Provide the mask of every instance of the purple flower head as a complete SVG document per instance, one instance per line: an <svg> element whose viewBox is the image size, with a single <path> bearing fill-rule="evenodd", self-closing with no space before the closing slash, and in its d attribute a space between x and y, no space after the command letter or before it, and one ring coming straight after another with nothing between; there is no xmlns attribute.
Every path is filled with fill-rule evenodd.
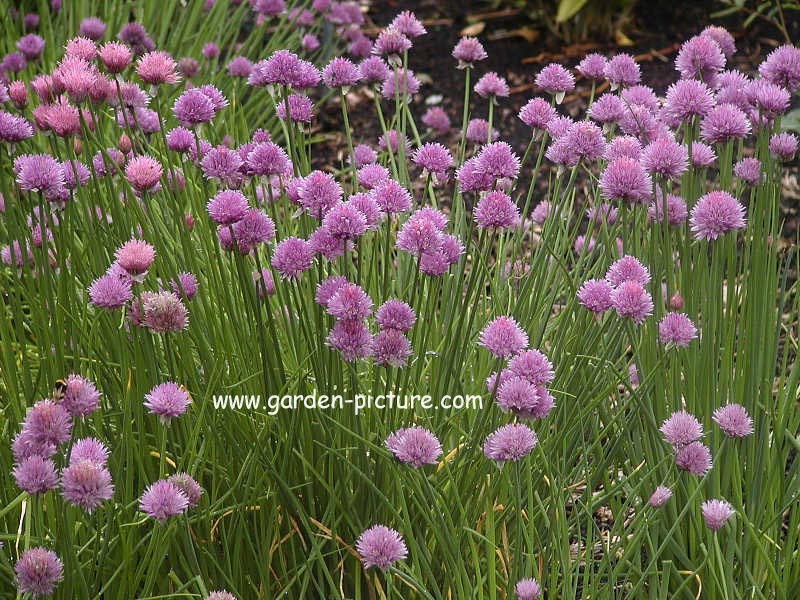
<svg viewBox="0 0 800 600"><path fill-rule="evenodd" d="M357 66L347 58L338 57L331 60L322 71L322 80L325 85L330 88L339 88L348 87L356 84L361 80L361 75Z"/></svg>
<svg viewBox="0 0 800 600"><path fill-rule="evenodd" d="M252 276L254 285L257 291L258 297L263 300L265 297L273 295L275 292L275 287L273 278L271 272L268 268L264 268L259 271L253 271Z"/></svg>
<svg viewBox="0 0 800 600"><path fill-rule="evenodd" d="M375 319L382 331L392 329L403 332L410 330L416 318L413 309L403 301L395 299L390 299L380 306L376 312Z"/></svg>
<svg viewBox="0 0 800 600"><path fill-rule="evenodd" d="M481 97L486 98L507 97L509 94L509 86L505 79L494 72L486 72L478 81L474 87L474 91Z"/></svg>
<svg viewBox="0 0 800 600"><path fill-rule="evenodd" d="M63 497L72 504L83 508L90 513L101 506L104 501L112 497L114 489L111 474L103 464L93 460L84 459L75 461L71 460L69 465L62 471L61 484Z"/></svg>
<svg viewBox="0 0 800 600"><path fill-rule="evenodd" d="M385 99L389 100L418 93L421 83L415 76L413 70L398 68L392 75L385 79L381 87L381 94Z"/></svg>
<svg viewBox="0 0 800 600"><path fill-rule="evenodd" d="M377 204L382 212L390 214L396 214L407 211L411 206L412 201L410 193L396 181L392 179L388 179L378 185L372 190L372 194Z"/></svg>
<svg viewBox="0 0 800 600"><path fill-rule="evenodd" d="M364 319L370 315L372 311L372 301L366 293L359 285L350 283L344 283L330 299L327 304L327 312L338 319L349 320L360 320Z"/></svg>
<svg viewBox="0 0 800 600"><path fill-rule="evenodd" d="M798 149L798 139L796 135L787 132L783 132L772 135L769 140L769 150L772 155L783 161L791 161Z"/></svg>
<svg viewBox="0 0 800 600"><path fill-rule="evenodd" d="M51 595L59 581L63 580L63 563L53 551L40 547L32 547L22 553L14 568L18 590L21 594L30 593L34 597Z"/></svg>
<svg viewBox="0 0 800 600"><path fill-rule="evenodd" d="M652 298L649 294L638 281L629 280L623 282L611 292L611 298L613 307L619 316L625 318L631 318L636 325L641 324L646 318L652 314L653 308L653 303Z"/></svg>
<svg viewBox="0 0 800 600"><path fill-rule="evenodd" d="M377 154L373 148L366 144L360 144L355 146L353 150L354 165L358 168L377 162Z"/></svg>
<svg viewBox="0 0 800 600"><path fill-rule="evenodd" d="M219 55L219 47L213 42L208 42L203 45L201 52L204 58L210 61L216 59Z"/></svg>
<svg viewBox="0 0 800 600"><path fill-rule="evenodd" d="M520 159L512 149L510 145L505 142L494 142L484 146L476 156L477 161L476 165L478 170L485 175L494 179L508 178L511 179L516 178L520 169Z"/></svg>
<svg viewBox="0 0 800 600"><path fill-rule="evenodd" d="M301 43L304 49L308 52L312 52L320 47L320 42L316 35L310 34L305 34L302 39ZM367 38L360 38L365 39L369 47L365 50L367 55L371 49L371 44Z"/></svg>
<svg viewBox="0 0 800 600"><path fill-rule="evenodd" d="M427 465L436 464L439 457L442 453L441 445L434 435L427 429L417 426L406 428L400 428L385 439L385 446L399 461L417 468Z"/></svg>
<svg viewBox="0 0 800 600"><path fill-rule="evenodd" d="M355 546L365 568L376 567L386 571L393 563L406 558L408 553L402 537L398 532L383 525L374 525L362 533L356 542Z"/></svg>
<svg viewBox="0 0 800 600"><path fill-rule="evenodd" d="M187 152L191 149L195 142L194 134L188 129L181 127L176 127L168 132L166 136L166 141L168 149L174 151L183 153Z"/></svg>
<svg viewBox="0 0 800 600"><path fill-rule="evenodd" d="M13 170L17 183L22 191L40 192L49 200L54 200L60 197L61 191L65 189L64 173L61 164L51 156L46 154L22 155L14 159Z"/></svg>
<svg viewBox="0 0 800 600"><path fill-rule="evenodd" d="M400 368L404 366L412 353L409 339L400 331L393 329L386 329L378 333L372 340L372 354L376 365L383 366Z"/></svg>
<svg viewBox="0 0 800 600"><path fill-rule="evenodd" d="M764 121L770 122L788 110L790 99L790 94L786 89L762 79L758 79L747 85L746 92L750 104L756 109L757 113L756 117L759 117Z"/></svg>
<svg viewBox="0 0 800 600"><path fill-rule="evenodd" d="M380 208L371 194L365 193L356 193L349 197L348 203L361 212L365 219L367 229L375 229L381 217Z"/></svg>
<svg viewBox="0 0 800 600"><path fill-rule="evenodd" d="M489 134L489 124L486 119L478 118L473 118L468 122L465 139L478 144L486 144ZM499 134L495 129L491 132L493 141L499 137Z"/></svg>
<svg viewBox="0 0 800 600"><path fill-rule="evenodd" d="M391 23L390 26L410 38L418 37L426 34L427 32L423 25L413 12L406 10L398 14Z"/></svg>
<svg viewBox="0 0 800 600"><path fill-rule="evenodd" d="M203 600L237 600L237 598L232 594L224 590L218 591L213 591Z"/></svg>
<svg viewBox="0 0 800 600"><path fill-rule="evenodd" d="M448 149L442 144L432 142L424 144L413 154L412 158L413 162L423 169L425 172L443 176L453 166L454 162L453 158Z"/></svg>
<svg viewBox="0 0 800 600"><path fill-rule="evenodd" d="M62 168L64 172L66 188L72 190L77 188L77 187L85 185L91 176L89 169L81 162L74 159L62 162Z"/></svg>
<svg viewBox="0 0 800 600"><path fill-rule="evenodd" d="M99 404L100 394L93 382L77 374L71 374L65 379L66 387L61 403L66 409L72 417L77 418L85 416L98 409Z"/></svg>
<svg viewBox="0 0 800 600"><path fill-rule="evenodd" d="M672 491L668 487L662 486L658 486L654 491L650 497L648 501L649 506L653 508L660 508L670 499L672 495Z"/></svg>
<svg viewBox="0 0 800 600"><path fill-rule="evenodd" d="M370 163L359 168L357 172L357 182L359 186L367 190L372 190L379 186L384 182L390 180L390 171L385 167L376 163Z"/></svg>
<svg viewBox="0 0 800 600"><path fill-rule="evenodd" d="M25 118L2 111L0 111L0 141L12 144L20 142L33 136L33 127Z"/></svg>
<svg viewBox="0 0 800 600"><path fill-rule="evenodd" d="M50 446L56 447L66 442L70 436L72 424L69 413L63 405L50 400L39 400L27 413L23 427L27 442L34 446L44 448Z"/></svg>
<svg viewBox="0 0 800 600"><path fill-rule="evenodd" d="M163 84L174 84L178 82L179 78L176 72L176 62L169 53L162 51L153 51L145 54L140 57L137 63L136 72L140 79L144 82L151 85L156 86Z"/></svg>
<svg viewBox="0 0 800 600"><path fill-rule="evenodd" d="M602 55L595 53L589 53L580 62L576 68L579 73L588 79L595 80L600 80L604 78L608 60Z"/></svg>
<svg viewBox="0 0 800 600"><path fill-rule="evenodd" d="M556 117L556 111L547 101L542 98L533 98L524 105L520 110L518 115L521 121L526 125L534 129L541 130L545 130L548 123Z"/></svg>
<svg viewBox="0 0 800 600"><path fill-rule="evenodd" d="M191 398L188 392L183 387L173 382L166 382L153 387L145 397L144 405L151 414L155 414L159 416L162 423L169 424L172 418L178 417L184 414L191 402Z"/></svg>
<svg viewBox="0 0 800 600"><path fill-rule="evenodd" d="M720 104L711 110L702 120L700 132L702 139L713 144L722 143L735 138L743 138L749 135L751 130L751 124L746 114L739 108L731 104Z"/></svg>
<svg viewBox="0 0 800 600"><path fill-rule="evenodd" d="M600 181L601 195L608 200L620 199L630 203L645 202L652 196L652 180L639 162L628 157L621 157L612 161L601 174Z"/></svg>
<svg viewBox="0 0 800 600"><path fill-rule="evenodd" d="M163 174L163 169L160 163L155 159L146 155L142 155L130 159L125 168L125 176L130 185L139 193L145 193L153 190L159 182Z"/></svg>
<svg viewBox="0 0 800 600"><path fill-rule="evenodd" d="M452 52L452 56L458 61L458 68L462 69L467 68L471 68L475 62L485 60L488 56L482 45L478 39L474 37L462 37L455 46Z"/></svg>
<svg viewBox="0 0 800 600"><path fill-rule="evenodd" d="M736 51L734 38L726 29L720 26L713 25L709 25L699 34L709 38L717 43L726 58L730 58Z"/></svg>
<svg viewBox="0 0 800 600"><path fill-rule="evenodd" d="M94 41L87 38L78 36L69 40L65 46L65 58L72 57L81 59L89 62L94 60L97 55L97 49Z"/></svg>
<svg viewBox="0 0 800 600"><path fill-rule="evenodd" d="M542 68L535 78L535 84L545 91L555 96L557 104L563 99L565 93L573 90L575 86L574 81L574 77L568 70L558 63L551 63Z"/></svg>
<svg viewBox="0 0 800 600"><path fill-rule="evenodd" d="M699 168L704 168L709 166L715 162L717 158L716 154L712 147L702 142L696 141L692 144L690 160L692 165Z"/></svg>
<svg viewBox="0 0 800 600"><path fill-rule="evenodd" d="M623 53L616 55L607 61L604 74L606 79L612 84L612 89L619 87L627 87L637 85L641 79L641 75L639 66L631 55Z"/></svg>
<svg viewBox="0 0 800 600"><path fill-rule="evenodd" d="M579 303L585 308L598 315L606 311L612 307L611 293L613 289L605 279L590 279L585 281L577 293Z"/></svg>
<svg viewBox="0 0 800 600"><path fill-rule="evenodd" d="M396 237L396 244L397 248L415 256L420 257L424 254L434 254L441 250L443 242L443 236L440 228L437 223L432 220L414 213L402 226Z"/></svg>
<svg viewBox="0 0 800 600"><path fill-rule="evenodd" d="M240 220L233 224L233 234L239 250L240 254L244 255L249 253L253 250L260 244L266 243L275 237L275 225L271 218L262 212L256 209L249 209Z"/></svg>
<svg viewBox="0 0 800 600"><path fill-rule="evenodd" d="M574 124L563 137L565 143L569 145L578 158L593 161L603 156L605 149L605 139L603 133L595 124L588 121L581 121Z"/></svg>
<svg viewBox="0 0 800 600"><path fill-rule="evenodd" d="M618 121L619 128L624 134L634 136L641 142L645 144L659 137L663 137L668 135L666 127L646 106L635 104L626 107Z"/></svg>
<svg viewBox="0 0 800 600"><path fill-rule="evenodd" d="M539 598L540 592L540 588L538 582L532 578L526 578L528 579L523 579L517 582L514 589L517 600L535 600Z"/></svg>
<svg viewBox="0 0 800 600"><path fill-rule="evenodd" d="M666 208L664 205L663 194L657 189L655 201L648 206L648 221L662 223L666 219L670 226L677 226L685 222L688 213L685 201L680 196L669 194L666 197Z"/></svg>
<svg viewBox="0 0 800 600"><path fill-rule="evenodd" d="M188 312L179 297L170 291L155 293L142 303L144 318L144 326L156 333L176 332L184 330L188 325Z"/></svg>
<svg viewBox="0 0 800 600"><path fill-rule="evenodd" d="M367 228L367 221L365 216L352 204L348 202L344 202L335 205L325 216L323 220L323 226L333 237L344 240L351 239L355 239L364 233Z"/></svg>
<svg viewBox="0 0 800 600"><path fill-rule="evenodd" d="M219 225L230 225L243 218L249 207L248 200L239 190L222 190L207 203L207 209L210 217Z"/></svg>
<svg viewBox="0 0 800 600"><path fill-rule="evenodd" d="M715 102L712 92L704 82L692 79L683 79L674 83L668 88L664 108L665 114L676 122L683 121L695 116L707 116L715 106Z"/></svg>
<svg viewBox="0 0 800 600"><path fill-rule="evenodd" d="M118 248L115 253L116 263L136 280L141 281L149 268L155 260L155 251L152 245L143 240L131 239Z"/></svg>
<svg viewBox="0 0 800 600"><path fill-rule="evenodd" d="M675 65L683 79L699 79L713 86L716 76L725 66L726 59L720 47L715 40L707 36L699 35L691 38L682 45L675 60Z"/></svg>
<svg viewBox="0 0 800 600"><path fill-rule="evenodd" d="M287 99L289 107L289 120L298 123L303 123L307 124L311 123L313 116L313 104L311 100L308 96L302 94L292 93ZM280 119L286 120L286 104L282 102L276 105L276 111Z"/></svg>
<svg viewBox="0 0 800 600"><path fill-rule="evenodd" d="M185 127L191 128L204 123L211 121L215 114L215 109L212 100L198 88L193 88L188 90L176 99L173 108L173 113L180 124Z"/></svg>
<svg viewBox="0 0 800 600"><path fill-rule="evenodd" d="M717 531L736 513L731 505L726 501L718 499L710 499L702 503L701 508L702 515L707 528L713 531Z"/></svg>
<svg viewBox="0 0 800 600"><path fill-rule="evenodd" d="M505 379L499 386L497 392L497 404L502 410L510 412L522 419L540 419L546 417L554 405L552 398L543 386L536 386L520 376L513 375Z"/></svg>
<svg viewBox="0 0 800 600"><path fill-rule="evenodd" d="M636 85L622 90L620 95L624 103L628 105L637 104L644 106L652 112L657 112L660 107L660 102L654 91L651 87L644 85Z"/></svg>
<svg viewBox="0 0 800 600"><path fill-rule="evenodd" d="M116 74L121 72L130 64L132 57L131 51L127 45L117 42L108 42L101 47L99 51L99 56L101 61L108 72Z"/></svg>
<svg viewBox="0 0 800 600"><path fill-rule="evenodd" d="M72 445L69 455L69 464L77 463L84 460L94 462L102 466L106 465L109 455L109 451L103 443L96 439L91 437L76 440Z"/></svg>
<svg viewBox="0 0 800 600"><path fill-rule="evenodd" d="M39 58L45 47L45 40L39 36L31 33L24 36L19 39L16 44L16 47L28 61L33 61Z"/></svg>
<svg viewBox="0 0 800 600"><path fill-rule="evenodd" d="M508 370L515 375L524 379L533 385L538 386L552 382L555 376L552 363L543 353L535 349L531 349L518 354L511 359L508 364Z"/></svg>
<svg viewBox="0 0 800 600"><path fill-rule="evenodd" d="M247 154L246 161L246 165L249 174L262 176L277 175L291 175L293 170L292 164L285 150L273 142L267 141L256 143Z"/></svg>
<svg viewBox="0 0 800 600"><path fill-rule="evenodd" d="M283 279L289 279L297 277L301 273L309 269L312 263L314 254L308 241L294 237L289 237L278 243L273 252L272 261L272 265L280 274Z"/></svg>
<svg viewBox="0 0 800 600"><path fill-rule="evenodd" d="M517 461L529 454L538 442L536 435L530 428L522 424L508 424L501 427L487 437L484 443L483 451L486 457L497 462Z"/></svg>
<svg viewBox="0 0 800 600"><path fill-rule="evenodd" d="M745 158L735 164L733 171L736 176L737 177L749 185L753 186L758 185L761 180L761 162L755 158Z"/></svg>
<svg viewBox="0 0 800 600"><path fill-rule="evenodd" d="M629 158L635 162L639 160L642 150L642 145L634 136L616 136L607 145L604 155L604 159L610 163L619 158Z"/></svg>
<svg viewBox="0 0 800 600"><path fill-rule="evenodd" d="M466 160L456 173L456 178L459 187L462 193L469 191L488 191L493 186L494 182L493 178L480 169L477 156Z"/></svg>
<svg viewBox="0 0 800 600"><path fill-rule="evenodd" d="M748 107L750 102L748 91L751 81L747 76L736 70L728 70L720 73L716 79L716 100L718 104L730 103L744 110Z"/></svg>
<svg viewBox="0 0 800 600"><path fill-rule="evenodd" d="M677 450L675 458L675 464L681 470L686 471L693 475L702 476L706 474L712 467L712 460L709 448L703 444L697 441L693 441Z"/></svg>
<svg viewBox="0 0 800 600"><path fill-rule="evenodd" d="M405 151L405 154L408 155L410 150L410 143L406 137L395 129L390 129L378 139L378 146L381 151L385 151L389 150L393 153L398 153L401 143Z"/></svg>
<svg viewBox="0 0 800 600"><path fill-rule="evenodd" d="M21 52L13 52L4 56L0 64L0 72L12 73L17 73L23 70L27 65L27 60Z"/></svg>
<svg viewBox="0 0 800 600"><path fill-rule="evenodd" d="M79 35L94 41L97 41L101 39L105 33L106 27L105 23L100 19L96 17L87 17L82 20L79 27Z"/></svg>
<svg viewBox="0 0 800 600"><path fill-rule="evenodd" d="M165 480L159 480L146 488L139 501L139 507L141 511L163 524L169 517L179 515L186 511L189 505L189 501L187 495L172 482Z"/></svg>
<svg viewBox="0 0 800 600"><path fill-rule="evenodd" d="M593 103L589 109L589 116L594 120L600 123L607 123L619 121L626 109L625 103L616 94L606 93L597 98Z"/></svg>
<svg viewBox="0 0 800 600"><path fill-rule="evenodd" d="M243 56L237 56L229 61L226 68L229 75L233 77L248 78L253 71L254 67L252 61Z"/></svg>
<svg viewBox="0 0 800 600"><path fill-rule="evenodd" d="M55 489L58 485L58 475L55 469L55 465L52 459L43 457L39 455L31 455L16 464L12 470L12 475L18 487L29 494L42 494L50 490Z"/></svg>
<svg viewBox="0 0 800 600"><path fill-rule="evenodd" d="M491 228L500 229L517 227L521 223L519 209L508 195L501 191L493 191L481 197L474 209L474 217L475 221L481 229Z"/></svg>
<svg viewBox="0 0 800 600"><path fill-rule="evenodd" d="M499 316L486 325L479 335L479 343L497 358L507 358L520 352L528 347L528 336L512 317L506 316Z"/></svg>
<svg viewBox="0 0 800 600"><path fill-rule="evenodd" d="M375 41L372 49L372 53L379 56L388 56L391 63L397 58L412 47L412 41L405 35L398 30L392 27L388 27L380 31Z"/></svg>
<svg viewBox="0 0 800 600"><path fill-rule="evenodd" d="M129 45L136 54L140 55L145 52L155 50L155 44L141 24L134 22L129 22L122 26L117 38Z"/></svg>
<svg viewBox="0 0 800 600"><path fill-rule="evenodd" d="M723 191L714 191L701 196L692 209L690 217L690 225L695 239L703 239L711 241L731 231L745 227L744 208L733 196Z"/></svg>
<svg viewBox="0 0 800 600"><path fill-rule="evenodd" d="M171 483L186 495L188 500L188 507L191 508L195 507L198 503L203 492L202 487L198 484L196 480L186 473L180 472L172 475L167 478L167 481Z"/></svg>
<svg viewBox="0 0 800 600"><path fill-rule="evenodd" d="M697 338L697 331L691 320L684 313L667 313L659 323L659 342L663 344L687 348L691 340Z"/></svg>
<svg viewBox="0 0 800 600"><path fill-rule="evenodd" d="M361 79L368 84L382 84L384 81L392 76L391 72L383 59L378 56L373 56L363 59L358 67Z"/></svg>
<svg viewBox="0 0 800 600"><path fill-rule="evenodd" d="M200 162L200 167L205 178L218 181L221 186L232 187L238 186L241 182L242 178L241 170L244 163L239 153L224 146L218 146L208 151L202 158Z"/></svg>
<svg viewBox="0 0 800 600"><path fill-rule="evenodd" d="M363 322L356 320L338 320L331 329L326 339L326 344L333 349L339 351L345 361L352 362L364 358L370 354L372 347L372 337L367 327Z"/></svg>
<svg viewBox="0 0 800 600"><path fill-rule="evenodd" d="M132 297L132 292L131 281L119 277L111 274L105 274L92 282L88 289L89 300L92 305L111 310L120 308L126 304Z"/></svg>
<svg viewBox="0 0 800 600"><path fill-rule="evenodd" d="M738 404L727 404L714 411L712 419L728 437L734 437L738 438L745 437L753 433L753 421L744 407Z"/></svg>
<svg viewBox="0 0 800 600"><path fill-rule="evenodd" d="M333 206L340 202L343 194L342 188L336 181L332 175L316 170L305 177L299 189L299 198L301 206L314 218L321 220Z"/></svg>
<svg viewBox="0 0 800 600"><path fill-rule="evenodd" d="M678 180L688 167L688 148L668 137L662 137L648 144L643 150L640 161L645 171L653 175L659 175L665 179Z"/></svg>
<svg viewBox="0 0 800 600"><path fill-rule="evenodd" d="M793 94L800 86L800 48L787 44L777 48L768 54L766 58L759 66L759 73L763 79L771 83L786 89Z"/></svg>

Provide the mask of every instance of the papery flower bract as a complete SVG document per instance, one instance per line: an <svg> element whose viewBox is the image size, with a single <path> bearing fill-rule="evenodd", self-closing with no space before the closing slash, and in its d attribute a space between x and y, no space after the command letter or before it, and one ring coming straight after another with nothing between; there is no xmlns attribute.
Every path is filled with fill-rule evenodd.
<svg viewBox="0 0 800 600"><path fill-rule="evenodd" d="M166 480L159 480L146 488L139 500L139 509L150 517L155 519L162 524L170 517L181 514L187 510L189 503L187 495L174 484Z"/></svg>
<svg viewBox="0 0 800 600"><path fill-rule="evenodd" d="M711 499L703 502L701 506L701 512L706 526L712 531L717 531L736 513L731 505L726 501L718 499Z"/></svg>
<svg viewBox="0 0 800 600"><path fill-rule="evenodd" d="M61 483L63 497L72 504L84 508L87 512L91 513L102 505L103 501L110 499L114 491L111 474L103 464L93 460L82 459L71 462L62 472Z"/></svg>
<svg viewBox="0 0 800 600"><path fill-rule="evenodd" d="M728 404L715 410L713 414L712 419L728 437L735 437L739 438L744 437L753 433L753 421L744 407L738 404Z"/></svg>
<svg viewBox="0 0 800 600"><path fill-rule="evenodd" d="M385 446L399 461L417 468L427 465L436 464L439 457L442 453L441 445L434 435L427 429L417 426L406 428L401 428L389 435L385 441Z"/></svg>
<svg viewBox="0 0 800 600"><path fill-rule="evenodd" d="M393 563L406 558L408 553L407 548L402 537L398 532L383 525L374 525L363 532L356 542L355 547L365 568L377 567L383 570L388 569Z"/></svg>
<svg viewBox="0 0 800 600"><path fill-rule="evenodd" d="M484 442L483 451L486 457L497 462L517 461L529 454L538 442L536 435L532 429L522 424L508 424L501 427L489 435Z"/></svg>
<svg viewBox="0 0 800 600"><path fill-rule="evenodd" d="M58 485L58 475L55 469L55 465L52 459L43 457L38 455L31 455L16 464L12 470L12 475L18 487L29 494L40 494L56 488Z"/></svg>
<svg viewBox="0 0 800 600"><path fill-rule="evenodd" d="M145 397L144 405L151 414L155 414L159 416L162 423L167 424L174 418L178 417L184 414L191 402L191 398L188 392L181 386L173 382L166 382L153 387Z"/></svg>
<svg viewBox="0 0 800 600"><path fill-rule="evenodd" d="M301 273L309 269L312 263L314 254L308 242L308 241L295 237L289 237L278 243L273 252L271 264L280 274L283 279L289 279L297 277Z"/></svg>
<svg viewBox="0 0 800 600"><path fill-rule="evenodd" d="M711 241L731 231L745 227L744 208L733 196L723 191L714 191L701 196L692 209L690 217L690 225L695 239L703 239Z"/></svg>
<svg viewBox="0 0 800 600"><path fill-rule="evenodd" d="M660 508L670 499L672 495L672 491L668 487L662 486L658 486L651 495L648 501L648 505L654 508Z"/></svg>
<svg viewBox="0 0 800 600"><path fill-rule="evenodd" d="M698 441L694 441L678 449L675 458L675 464L681 470L686 471L693 475L702 476L706 474L712 467L711 453L708 447Z"/></svg>
<svg viewBox="0 0 800 600"><path fill-rule="evenodd" d="M658 326L659 334L659 342L663 344L669 344L680 347L687 347L691 341L697 337L697 331L694 325L687 315L680 313L668 313L663 317Z"/></svg>
<svg viewBox="0 0 800 600"><path fill-rule="evenodd" d="M480 345L484 347L497 358L506 358L514 355L528 347L528 336L512 317L506 316L499 316L486 325L481 332L479 337Z"/></svg>
<svg viewBox="0 0 800 600"><path fill-rule="evenodd" d="M33 547L24 551L14 566L14 570L18 589L21 594L29 593L34 597L51 595L59 581L63 580L63 563L53 551L40 547Z"/></svg>
<svg viewBox="0 0 800 600"><path fill-rule="evenodd" d="M623 282L611 292L611 298L613 307L620 317L624 317L631 318L636 325L640 324L653 313L653 303L652 298L639 282L629 280Z"/></svg>

